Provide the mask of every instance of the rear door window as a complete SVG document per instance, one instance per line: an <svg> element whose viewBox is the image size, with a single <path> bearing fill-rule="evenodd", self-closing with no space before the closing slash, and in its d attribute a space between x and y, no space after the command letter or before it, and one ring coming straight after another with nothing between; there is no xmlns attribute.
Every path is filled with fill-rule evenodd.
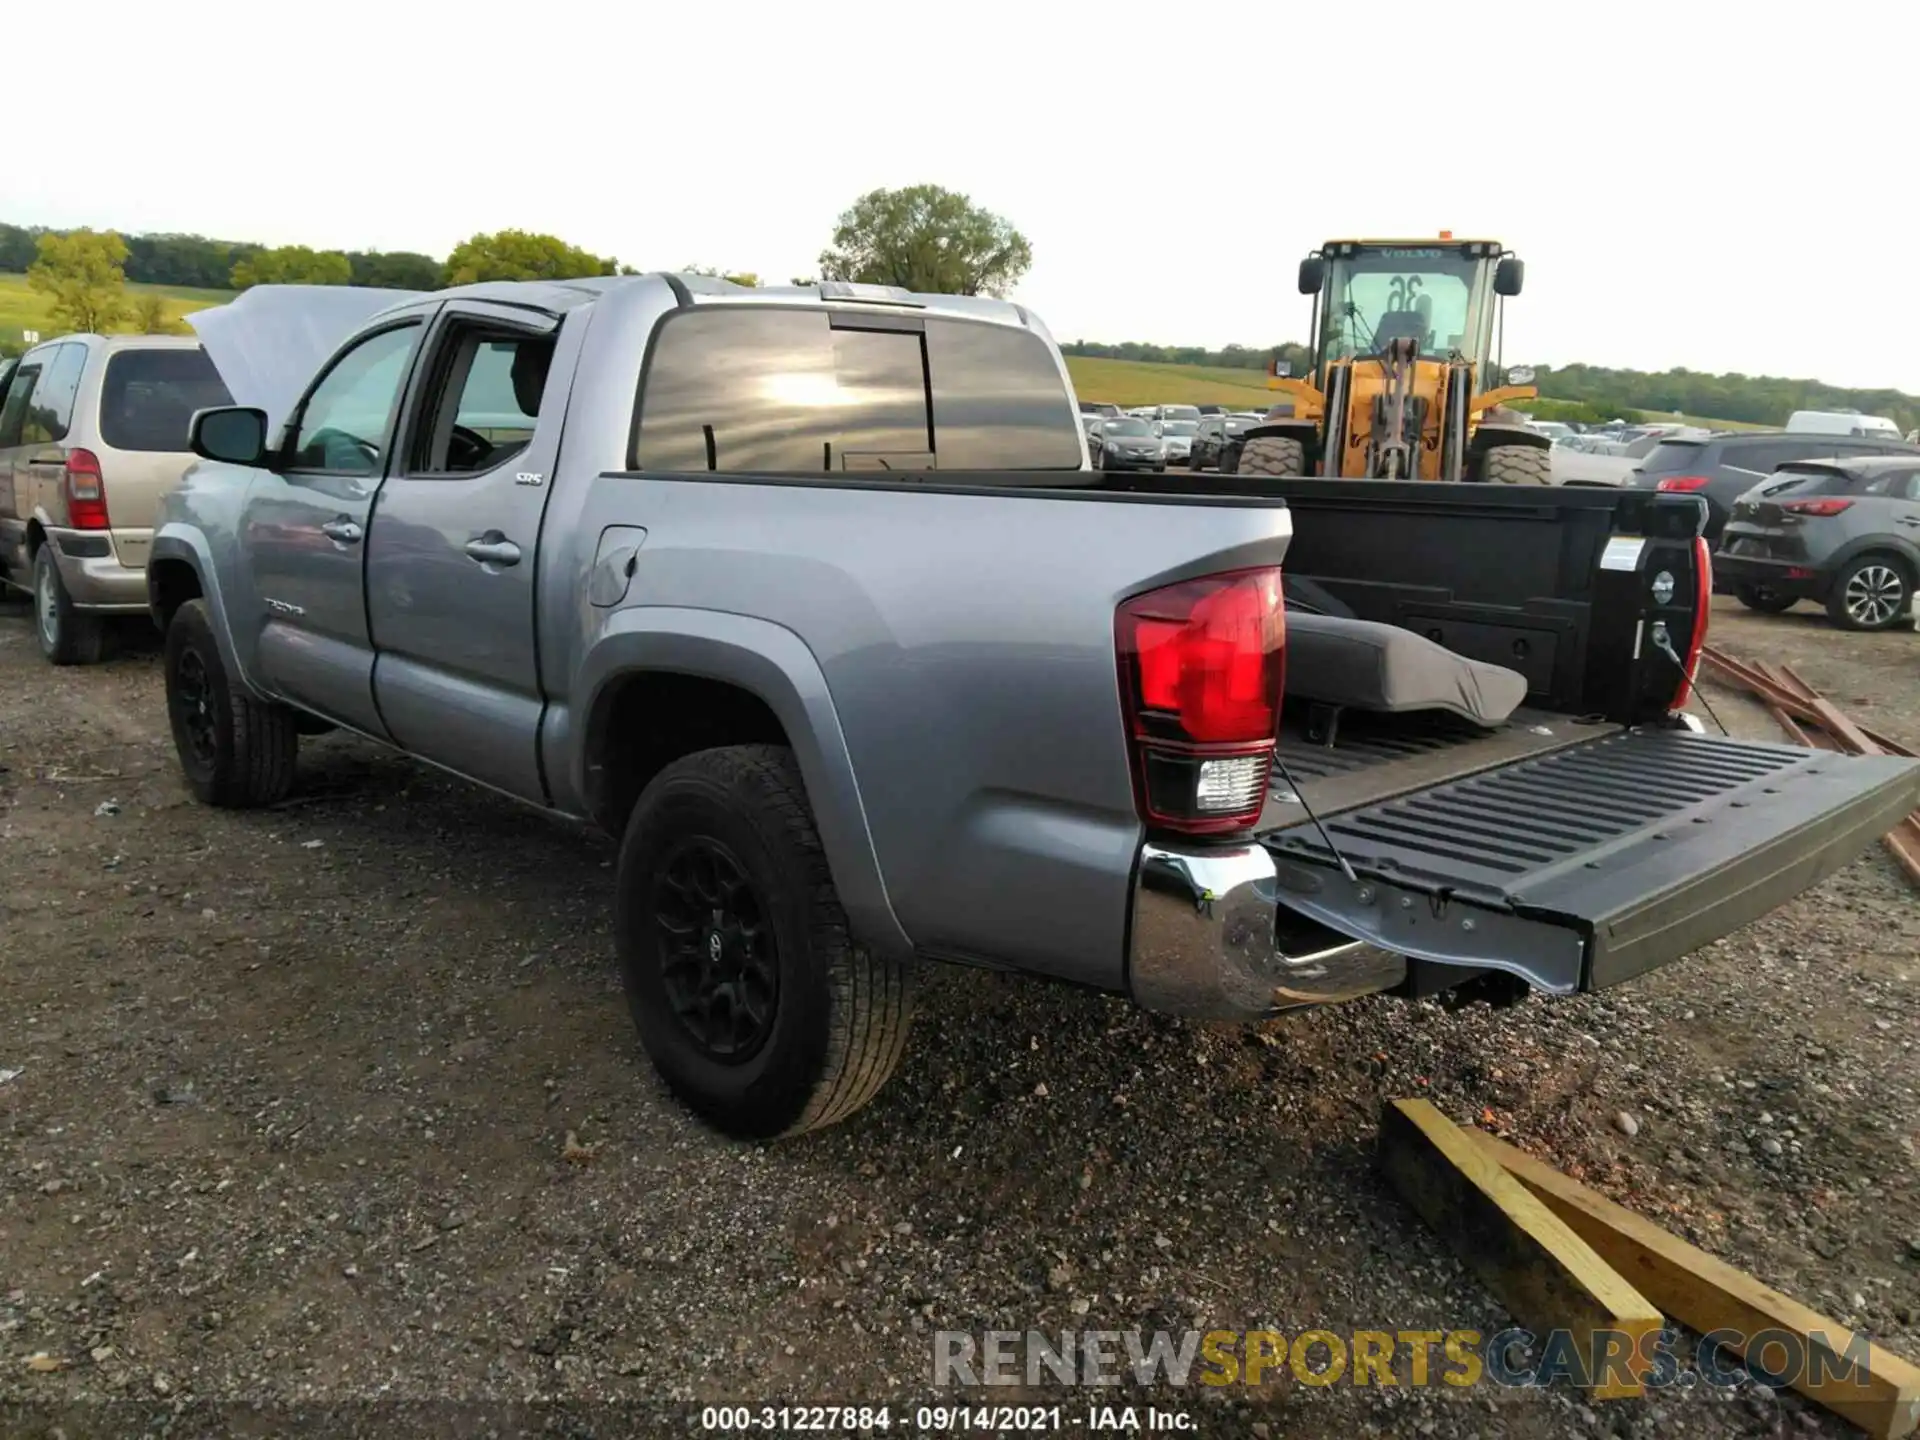
<svg viewBox="0 0 1920 1440"><path fill-rule="evenodd" d="M99 414L100 437L106 445L123 451L186 452L190 419L197 410L231 405L234 401L208 356L201 349L124 349L109 355L102 381Z"/></svg>
<svg viewBox="0 0 1920 1440"><path fill-rule="evenodd" d="M1081 463L1080 445L1070 422L1071 410L1066 384L1047 344L1036 333L1022 328L929 316L925 331L932 384L935 443L941 469L965 470L1022 469L1078 469Z"/></svg>
<svg viewBox="0 0 1920 1440"><path fill-rule="evenodd" d="M87 356L87 347L74 343L56 345L45 363L26 411L20 441L27 444L56 443L64 440L71 429L73 410Z"/></svg>
<svg viewBox="0 0 1920 1440"><path fill-rule="evenodd" d="M0 408L0 448L16 446L22 443L26 410L38 381L42 364L51 357L51 351L29 356L16 370L11 380L4 403Z"/></svg>

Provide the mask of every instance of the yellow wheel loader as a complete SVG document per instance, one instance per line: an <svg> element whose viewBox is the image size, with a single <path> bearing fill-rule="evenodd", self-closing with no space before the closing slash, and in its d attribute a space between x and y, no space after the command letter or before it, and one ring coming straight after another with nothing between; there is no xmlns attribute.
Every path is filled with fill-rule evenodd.
<svg viewBox="0 0 1920 1440"><path fill-rule="evenodd" d="M1245 430L1223 459L1222 469L1254 474L1549 484L1549 440L1504 407L1537 394L1530 383L1498 384L1500 378L1531 382L1530 371L1498 377L1495 338L1501 328L1504 300L1522 290L1524 263L1495 241L1455 239L1446 231L1434 240L1335 240L1310 253L1299 266L1299 290L1313 297L1313 371L1308 377L1290 377L1277 362L1269 367L1269 386L1289 396L1260 424Z"/></svg>

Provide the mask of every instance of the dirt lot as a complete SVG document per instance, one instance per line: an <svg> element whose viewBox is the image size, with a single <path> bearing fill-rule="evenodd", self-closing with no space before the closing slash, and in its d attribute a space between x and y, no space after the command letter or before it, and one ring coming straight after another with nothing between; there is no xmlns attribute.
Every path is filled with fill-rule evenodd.
<svg viewBox="0 0 1920 1440"><path fill-rule="evenodd" d="M632 1039L610 954L610 845L347 739L308 742L297 798L265 814L216 813L191 804L176 776L151 644L88 671L52 671L34 653L24 606L0 602L0 1402L70 1406L67 1433L114 1432L182 1406L173 1434L241 1428L246 1412L194 1410L199 1401L292 1405L333 1434L478 1428L452 1411L403 1402L562 1401L569 1433L631 1433L698 1400L907 1401L931 1397L931 1329L1200 1327L1500 1329L1507 1317L1375 1177L1369 1148L1383 1099L1426 1093L1459 1118L1477 1117L1777 1285L1920 1359L1920 904L1879 849L1819 889L1685 963L1605 996L1494 1011L1377 1000L1289 1019L1256 1033L1162 1022L1102 998L978 972L933 975L903 1071L873 1107L834 1132L762 1150L715 1139L665 1098ZM1587 1409L1574 1397L1497 1390L1290 1388L1162 1394L1210 1434L1739 1435L1848 1433L1791 1395L1693 1390ZM1786 658L1865 723L1920 746L1920 637L1839 635L1813 612L1767 620L1728 610L1714 638L1739 655ZM1764 712L1717 690L1713 706L1735 732L1773 737ZM48 1412L15 1408L0 1429L24 1434Z"/></svg>

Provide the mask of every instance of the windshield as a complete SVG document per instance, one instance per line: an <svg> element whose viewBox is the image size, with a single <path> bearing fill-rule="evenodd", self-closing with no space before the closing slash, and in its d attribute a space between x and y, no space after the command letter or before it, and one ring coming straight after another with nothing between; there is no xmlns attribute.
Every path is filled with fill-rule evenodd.
<svg viewBox="0 0 1920 1440"><path fill-rule="evenodd" d="M1171 420L1162 423L1161 430L1164 435L1175 436L1192 436L1196 434L1198 429L1198 422L1189 420Z"/></svg>
<svg viewBox="0 0 1920 1440"><path fill-rule="evenodd" d="M1146 421L1135 418L1108 421L1101 432L1107 436L1147 436L1152 433Z"/></svg>
<svg viewBox="0 0 1920 1440"><path fill-rule="evenodd" d="M1423 357L1443 360L1456 351L1478 362L1491 296L1482 276L1487 263L1448 248L1385 247L1329 258L1322 355L1330 359L1375 355L1392 339L1413 337Z"/></svg>

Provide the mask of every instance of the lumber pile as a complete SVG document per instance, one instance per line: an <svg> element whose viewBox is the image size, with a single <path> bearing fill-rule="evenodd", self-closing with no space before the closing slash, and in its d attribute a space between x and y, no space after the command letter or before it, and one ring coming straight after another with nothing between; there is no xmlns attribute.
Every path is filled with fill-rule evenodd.
<svg viewBox="0 0 1920 1440"><path fill-rule="evenodd" d="M1701 650L1701 668L1715 678L1760 700L1791 740L1800 745L1848 754L1914 756L1916 752L1854 721L1788 666L1742 661L1710 645ZM1920 810L1909 814L1882 842L1914 883L1920 886Z"/></svg>

